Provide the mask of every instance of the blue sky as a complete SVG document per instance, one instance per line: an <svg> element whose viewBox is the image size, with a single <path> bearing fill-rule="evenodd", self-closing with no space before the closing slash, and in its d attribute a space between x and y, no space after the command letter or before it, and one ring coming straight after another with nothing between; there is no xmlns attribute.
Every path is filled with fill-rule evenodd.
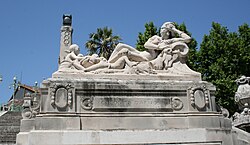
<svg viewBox="0 0 250 145"><path fill-rule="evenodd" d="M62 15L66 13L72 14L73 18L72 26L74 30L73 37L73 43L78 44L81 48L81 53L86 55L85 43L88 39L88 34L96 31L97 28L107 26L113 29L114 34L119 36L123 39L122 42L130 45L135 46L138 33L144 31L144 24L152 20L157 27L161 26L164 22L169 21L180 23L184 22L194 38L201 44L204 34L208 34L211 27L212 21L217 22L225 26L231 31L237 31L238 27L244 23L250 24L250 0L235 1L227 0L210 0L206 1L196 0L180 0L176 1L160 0L70 0L24 0L20 1L16 0L0 0L0 12L1 16L0 25L0 46L1 50L0 65L0 74L3 78L3 82L0 83L0 103L6 102L12 94L13 90L9 89L9 85L13 82L13 77L17 76L18 80L27 85L34 85L35 80L41 83L43 79L50 78L53 72L57 71L57 62L59 54L60 40L60 28L62 24Z"/></svg>

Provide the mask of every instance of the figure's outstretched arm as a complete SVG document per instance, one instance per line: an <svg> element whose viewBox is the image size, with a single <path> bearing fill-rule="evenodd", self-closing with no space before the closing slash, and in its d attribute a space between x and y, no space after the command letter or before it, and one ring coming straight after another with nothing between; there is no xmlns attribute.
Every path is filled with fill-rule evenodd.
<svg viewBox="0 0 250 145"><path fill-rule="evenodd" d="M117 62L112 63L111 62L109 68L112 69L124 69L124 68L126 64L130 67L134 66L135 65L139 63L137 62L131 62L128 58L127 56L123 56L116 61Z"/></svg>

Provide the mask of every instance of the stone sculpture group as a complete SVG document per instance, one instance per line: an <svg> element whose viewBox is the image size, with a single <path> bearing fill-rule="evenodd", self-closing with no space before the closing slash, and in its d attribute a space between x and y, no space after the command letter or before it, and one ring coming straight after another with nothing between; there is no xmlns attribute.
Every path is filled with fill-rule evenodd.
<svg viewBox="0 0 250 145"><path fill-rule="evenodd" d="M144 46L147 50L141 52L130 46L125 44L118 44L112 53L109 59L101 57L96 54L84 56L81 54L78 45L72 43L72 37L71 16L64 15L61 30L61 36L59 64L59 69L49 78L43 81L40 88L42 92L31 95L27 95L24 100L24 109L22 113L23 119L21 123L20 133L17 136L17 145L47 145L114 144L120 145L135 144L160 144L164 145L175 144L198 145L246 145L250 143L249 135L242 130L232 127L232 123L225 110L219 110L215 101L215 93L216 89L214 85L206 81L202 81L200 73L193 71L185 64L189 49L187 45L191 39L187 34L175 28L174 24L171 22L164 23L161 28L161 36L154 36L148 39ZM244 97L249 94L249 77L247 81L240 81L241 86L236 97L243 106L248 109L239 115L235 114L234 126L241 128L242 120L237 118L243 116L244 120L249 119L249 97Z"/></svg>
<svg viewBox="0 0 250 145"><path fill-rule="evenodd" d="M119 43L116 47L108 60L104 57L100 57L96 54L84 56L80 53L80 49L78 45L72 44L66 52L67 54L65 58L60 65L59 71L77 71L86 72L101 73L99 72L108 73L127 73L131 74L148 73L148 74L157 73L157 70L164 70L166 71L173 66L174 62L178 67L182 67L181 71L192 72L185 64L186 59L189 49L186 43L190 43L191 39L192 38L185 33L175 28L174 23L170 22L165 22L161 28L161 37L156 35L148 39L144 46L148 50L144 51L139 51L134 48L130 46L125 44Z"/></svg>

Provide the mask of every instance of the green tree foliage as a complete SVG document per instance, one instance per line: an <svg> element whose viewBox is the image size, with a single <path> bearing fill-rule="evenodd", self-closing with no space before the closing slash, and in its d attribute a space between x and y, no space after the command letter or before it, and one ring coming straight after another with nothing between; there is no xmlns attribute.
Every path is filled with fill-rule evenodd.
<svg viewBox="0 0 250 145"><path fill-rule="evenodd" d="M121 39L119 36L113 36L113 33L111 27L110 29L107 27L103 27L105 28L98 28L96 33L93 33L89 34L89 38L91 38L86 42L85 46L88 50L90 55L95 53L107 59L109 58L114 49Z"/></svg>
<svg viewBox="0 0 250 145"><path fill-rule="evenodd" d="M137 41L136 45L136 49L140 51L143 51L147 49L144 46L144 45L147 41L150 38L155 35L159 35L159 31L157 31L157 27L155 26L153 22L148 22L150 23L146 23L145 26L145 32L143 33L139 32Z"/></svg>
<svg viewBox="0 0 250 145"><path fill-rule="evenodd" d="M215 95L219 104L220 105L228 109L232 114L236 110L236 106L234 102L234 95L237 87L234 81L242 75L250 75L250 65L249 67L250 59L250 30L249 25L245 24L239 27L238 32L229 32L227 28L222 26L219 24L213 22L209 35L205 35L201 44L200 49L197 55L197 60L196 64L198 67L197 71L201 72L203 80L211 82L216 86L217 90Z"/></svg>

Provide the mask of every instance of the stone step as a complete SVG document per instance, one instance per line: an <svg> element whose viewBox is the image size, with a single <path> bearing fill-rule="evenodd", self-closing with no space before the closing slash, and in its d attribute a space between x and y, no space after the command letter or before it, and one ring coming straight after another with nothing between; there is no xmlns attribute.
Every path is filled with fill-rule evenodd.
<svg viewBox="0 0 250 145"><path fill-rule="evenodd" d="M20 126L20 120L22 119L21 112L8 112L6 113L2 116L0 118L0 126Z"/></svg>
<svg viewBox="0 0 250 145"><path fill-rule="evenodd" d="M0 129L1 133L4 132L8 132L17 131L15 130L19 131L20 130L20 126L0 126Z"/></svg>
<svg viewBox="0 0 250 145"><path fill-rule="evenodd" d="M15 143L16 141L16 135L14 136L5 136L1 137L0 135L0 145L3 143Z"/></svg>
<svg viewBox="0 0 250 145"><path fill-rule="evenodd" d="M10 111L4 114L5 115L0 116L0 145L7 144L5 145L15 144L16 140L16 136L20 131L20 122L22 118L21 113L22 112L10 112Z"/></svg>
<svg viewBox="0 0 250 145"><path fill-rule="evenodd" d="M0 118L0 122L3 120L21 120L23 118L20 116L9 116L7 117L3 116L1 117Z"/></svg>
<svg viewBox="0 0 250 145"><path fill-rule="evenodd" d="M19 126L11 127L5 126L7 127L0 127L0 144L3 143L15 143L16 139L16 135L20 132L20 128Z"/></svg>
<svg viewBox="0 0 250 145"><path fill-rule="evenodd" d="M0 117L2 119L21 119L22 118L21 113L17 114L13 114L9 113L11 114L7 113L5 114L4 115Z"/></svg>
<svg viewBox="0 0 250 145"><path fill-rule="evenodd" d="M9 135L4 135L0 136L0 144L3 143L15 143L16 141L16 134L7 134Z"/></svg>
<svg viewBox="0 0 250 145"><path fill-rule="evenodd" d="M0 122L0 126L20 126L20 120L16 120L14 123L14 121L12 122L8 120Z"/></svg>

